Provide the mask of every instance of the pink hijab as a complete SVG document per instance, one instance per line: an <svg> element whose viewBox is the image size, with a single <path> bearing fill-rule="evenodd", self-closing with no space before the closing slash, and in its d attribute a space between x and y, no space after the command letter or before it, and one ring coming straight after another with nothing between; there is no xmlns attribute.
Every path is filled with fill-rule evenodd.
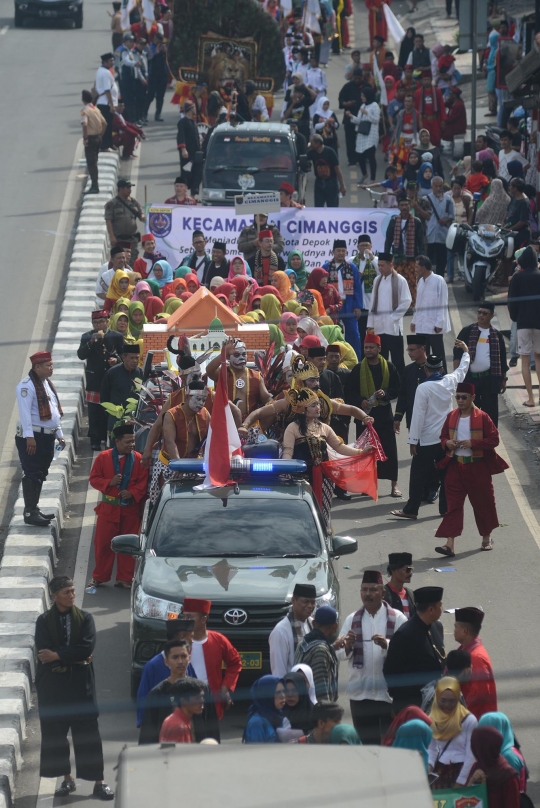
<svg viewBox="0 0 540 808"><path fill-rule="evenodd" d="M235 255L230 259L229 268L229 272L226 280L229 282L234 278L248 275L247 270L247 266L245 261L243 257L239 255ZM243 270L240 276L234 274L233 269L233 263L237 258L242 262Z"/></svg>
<svg viewBox="0 0 540 808"><path fill-rule="evenodd" d="M152 290L149 284L145 281L139 281L136 285L133 294L131 298L131 302L136 302L134 301L142 302L139 297L139 292L144 291L149 291L152 296L153 294Z"/></svg>
<svg viewBox="0 0 540 808"><path fill-rule="evenodd" d="M296 328L294 334L289 334L286 329L286 323L292 320L297 324L299 319L297 315L291 312L284 312L280 318L279 327L287 344L292 344L298 338L298 334Z"/></svg>

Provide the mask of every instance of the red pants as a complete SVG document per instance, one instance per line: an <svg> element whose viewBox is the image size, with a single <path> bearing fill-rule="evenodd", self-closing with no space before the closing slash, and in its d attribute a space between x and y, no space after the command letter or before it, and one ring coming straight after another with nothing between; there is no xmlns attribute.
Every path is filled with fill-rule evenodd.
<svg viewBox="0 0 540 808"><path fill-rule="evenodd" d="M428 130L430 134L430 139L434 146L439 147L441 142L441 130L440 123L438 119L428 120L423 119L422 123L424 128Z"/></svg>
<svg viewBox="0 0 540 808"><path fill-rule="evenodd" d="M135 134L125 131L117 134L113 137L114 143L117 147L123 146L123 151L122 156L125 158L132 156L136 143L136 138Z"/></svg>
<svg viewBox="0 0 540 808"><path fill-rule="evenodd" d="M102 583L108 582L111 578L115 557L117 561L117 569L116 580L121 581L131 582L133 578L135 561L132 556L114 553L111 548L111 541L115 536L127 533L138 534L140 525L139 505L122 507L117 505L117 510L121 512L119 519L111 520L107 514L98 513L96 527L94 536L95 566L92 577L96 581Z"/></svg>
<svg viewBox="0 0 540 808"><path fill-rule="evenodd" d="M491 474L484 459L468 464L462 464L454 460L447 467L445 482L445 487L447 503L447 510L435 536L445 538L452 538L462 535L463 529L464 503L467 495L472 506L478 531L481 536L487 536L499 526Z"/></svg>

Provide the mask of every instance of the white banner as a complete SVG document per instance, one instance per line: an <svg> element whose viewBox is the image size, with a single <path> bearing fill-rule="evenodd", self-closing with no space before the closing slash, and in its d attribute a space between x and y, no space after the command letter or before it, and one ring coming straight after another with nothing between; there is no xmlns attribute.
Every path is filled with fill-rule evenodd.
<svg viewBox="0 0 540 808"><path fill-rule="evenodd" d="M355 254L358 237L365 232L370 235L374 251L383 251L385 234L391 216L397 213L397 209L353 208L283 208L277 213L271 214L269 221L277 226L285 240L283 255L284 260L293 248L302 251L307 269L319 266L331 258L331 251L334 239L346 239L349 257ZM253 217L236 215L233 207L197 206L193 207L156 204L149 207L147 228L155 237L157 250L163 254L174 269L185 255L192 250L192 235L194 230L202 230L210 245L215 241L226 242L228 258L238 253L237 246L238 238L242 229L253 224Z"/></svg>

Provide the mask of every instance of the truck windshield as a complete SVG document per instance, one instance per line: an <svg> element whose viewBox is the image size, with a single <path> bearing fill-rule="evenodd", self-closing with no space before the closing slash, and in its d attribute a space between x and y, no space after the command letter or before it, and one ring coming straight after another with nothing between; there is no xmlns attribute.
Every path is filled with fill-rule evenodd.
<svg viewBox="0 0 540 808"><path fill-rule="evenodd" d="M206 161L206 170L219 172L230 169L237 170L250 168L254 170L263 171L282 170L289 171L293 170L293 156L291 144L288 138L272 135L231 135L216 135L211 142Z"/></svg>
<svg viewBox="0 0 540 808"><path fill-rule="evenodd" d="M311 507L304 499L259 499L237 496L229 497L225 508L220 498L196 496L167 500L157 522L152 540L152 548L158 557L231 557L238 556L291 557L314 557L320 555L322 550L321 540Z"/></svg>

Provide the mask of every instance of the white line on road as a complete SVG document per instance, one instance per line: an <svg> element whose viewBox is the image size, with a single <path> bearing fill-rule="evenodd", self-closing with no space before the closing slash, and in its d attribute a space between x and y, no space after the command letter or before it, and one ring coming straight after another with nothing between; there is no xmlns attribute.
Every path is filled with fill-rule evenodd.
<svg viewBox="0 0 540 808"><path fill-rule="evenodd" d="M6 25L0 29L0 35L5 35L8 30L9 30L9 26Z"/></svg>
<svg viewBox="0 0 540 808"><path fill-rule="evenodd" d="M523 518L536 544L540 549L540 526L524 492L519 478L511 462L506 448L501 436L498 448L500 454L503 458L509 464L509 468L505 471L505 476ZM461 331L463 325L453 288L449 287L449 296L453 298L454 306L449 308L451 318L454 331L456 335Z"/></svg>
<svg viewBox="0 0 540 808"><path fill-rule="evenodd" d="M41 777L39 787L37 798L36 808L52 808L54 799L54 794L57 782L57 778L47 778Z"/></svg>
<svg viewBox="0 0 540 808"><path fill-rule="evenodd" d="M98 502L98 491L88 486L86 494L85 506L80 535L73 578L76 594L76 601L78 606L82 609L89 560L94 530L95 518L94 508Z"/></svg>

